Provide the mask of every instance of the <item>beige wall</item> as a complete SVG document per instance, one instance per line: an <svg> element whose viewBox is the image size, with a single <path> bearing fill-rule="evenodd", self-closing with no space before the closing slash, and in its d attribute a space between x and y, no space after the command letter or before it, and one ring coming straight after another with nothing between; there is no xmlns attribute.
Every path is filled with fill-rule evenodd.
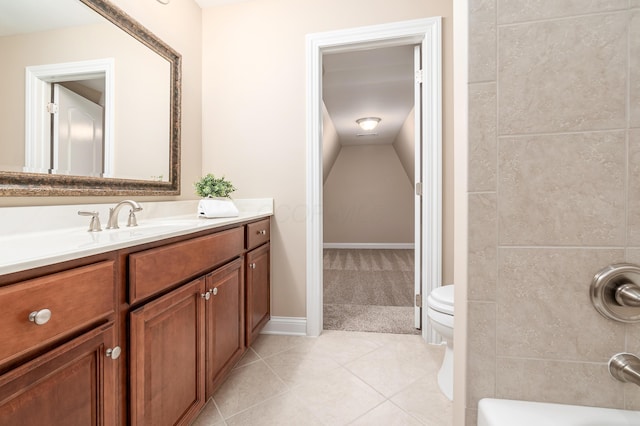
<svg viewBox="0 0 640 426"><path fill-rule="evenodd" d="M640 1L578 2L547 0L540 2L491 0L470 2L469 67L469 221L468 306L467 425L475 425L477 402L482 396L640 409L640 387L618 383L609 377L606 364L611 356L621 351L640 352L640 326L619 324L600 316L591 305L588 288L595 273L609 264L622 261L640 262L640 78Z"/></svg>
<svg viewBox="0 0 640 426"><path fill-rule="evenodd" d="M323 135L322 146L323 176L323 182L326 182L330 172L337 158L341 148L340 141L337 132L324 103L322 104L323 116Z"/></svg>
<svg viewBox="0 0 640 426"><path fill-rule="evenodd" d="M305 317L306 293L306 238L305 233L306 211L305 54L305 34L434 16L443 16L443 53L445 164L445 228L444 232L445 282L452 276L452 193L452 103L452 54L452 1L399 0L392 2L381 0L310 0L302 2L295 0L259 0L215 7L203 10L203 119L203 171L227 175L238 188L236 197L272 196L276 199L272 233L272 293L273 315Z"/></svg>
<svg viewBox="0 0 640 426"><path fill-rule="evenodd" d="M415 181L415 107L409 113L393 143L393 146L399 158L404 169L410 184L412 188Z"/></svg>
<svg viewBox="0 0 640 426"><path fill-rule="evenodd" d="M325 243L414 243L414 197L411 183L407 179L399 159L392 145L357 145L355 146L343 146L337 159L324 185L323 228Z"/></svg>
<svg viewBox="0 0 640 426"><path fill-rule="evenodd" d="M183 62L182 107L182 143L181 158L182 168L181 195L174 197L136 197L137 200L172 200L197 198L193 192L193 184L201 175L201 140L202 128L201 100L202 94L201 85L202 67L201 10L194 0L173 1L168 5L164 6L157 2L150 2L146 0L113 0L114 3L123 9L182 55ZM122 197L0 197L0 206L70 204L94 202L109 202L122 199ZM143 161L144 156L137 155Z"/></svg>

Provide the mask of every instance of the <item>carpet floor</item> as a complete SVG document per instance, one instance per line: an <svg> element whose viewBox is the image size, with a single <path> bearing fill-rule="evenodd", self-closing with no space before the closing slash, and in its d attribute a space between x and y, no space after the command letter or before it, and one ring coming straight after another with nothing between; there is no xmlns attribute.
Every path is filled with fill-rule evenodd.
<svg viewBox="0 0 640 426"><path fill-rule="evenodd" d="M324 309L324 329L410 334L419 334L414 325L414 250L325 249L323 257L324 280L323 287Z"/></svg>

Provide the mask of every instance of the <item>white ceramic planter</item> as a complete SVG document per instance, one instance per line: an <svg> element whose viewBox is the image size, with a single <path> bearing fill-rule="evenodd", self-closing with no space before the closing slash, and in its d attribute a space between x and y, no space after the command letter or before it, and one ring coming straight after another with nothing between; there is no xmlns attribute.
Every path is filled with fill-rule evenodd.
<svg viewBox="0 0 640 426"><path fill-rule="evenodd" d="M215 197L213 198L204 198L199 201L198 208L198 215L202 217L210 218L239 217L239 211L232 199L221 197Z"/></svg>

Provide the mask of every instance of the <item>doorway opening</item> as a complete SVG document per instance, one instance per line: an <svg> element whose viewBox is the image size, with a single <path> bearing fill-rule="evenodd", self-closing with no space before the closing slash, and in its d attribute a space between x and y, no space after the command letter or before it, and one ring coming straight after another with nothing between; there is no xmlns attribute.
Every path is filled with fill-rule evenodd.
<svg viewBox="0 0 640 426"><path fill-rule="evenodd" d="M421 181L421 163L416 168L416 142L421 142L420 96L418 72L421 68L420 45L402 45L323 54L323 125L323 329L410 334L419 334L421 326L420 308L415 309L415 295L420 294L419 265L416 271L415 239L419 239L420 216L415 214L414 205L420 202L414 194L414 184Z"/></svg>
<svg viewBox="0 0 640 426"><path fill-rule="evenodd" d="M25 96L25 166L23 171L28 172L103 177L113 177L114 137L113 129L114 115L114 58L105 58L94 60L33 66L26 67Z"/></svg>
<svg viewBox="0 0 640 426"><path fill-rule="evenodd" d="M423 150L420 155L422 173L416 189L420 194L420 218L419 242L415 248L419 253L419 270L416 274L416 281L423 287L416 300L416 308L420 313L422 325L422 335L429 343L438 341L426 318L426 309L419 309L425 305L428 293L441 283L441 172L442 168L441 91L441 17L417 20L308 35L307 40L307 206L307 335L316 336L323 331L323 172L322 141L323 132L322 85L323 55L372 48L413 45L419 45L422 52L420 98L422 131L421 138Z"/></svg>

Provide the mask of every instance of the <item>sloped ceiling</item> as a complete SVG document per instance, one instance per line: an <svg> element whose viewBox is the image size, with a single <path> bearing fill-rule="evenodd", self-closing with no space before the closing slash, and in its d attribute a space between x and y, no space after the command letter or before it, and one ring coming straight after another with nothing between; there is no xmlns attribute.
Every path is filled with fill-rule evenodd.
<svg viewBox="0 0 640 426"><path fill-rule="evenodd" d="M396 136L414 105L414 47L409 45L327 54L323 55L323 100L339 136L342 145L370 144L392 144ZM369 116L380 117L382 121L373 132L364 132L356 123L356 119Z"/></svg>

